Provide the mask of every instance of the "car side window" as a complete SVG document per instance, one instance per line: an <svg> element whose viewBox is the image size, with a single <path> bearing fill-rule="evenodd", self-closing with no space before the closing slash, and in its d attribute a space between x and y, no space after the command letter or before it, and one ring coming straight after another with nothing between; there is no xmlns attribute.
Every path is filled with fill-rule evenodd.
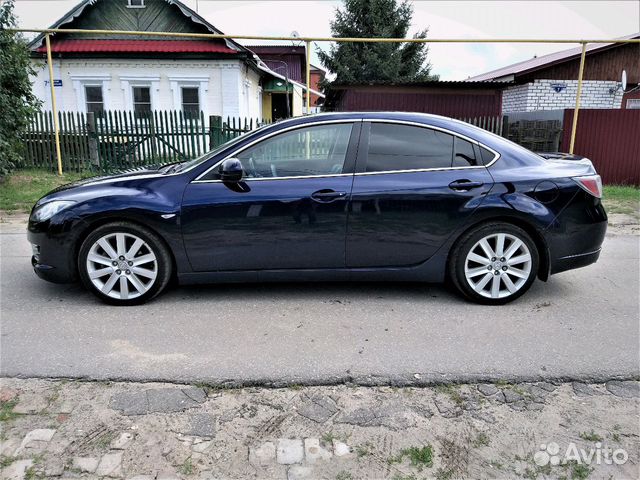
<svg viewBox="0 0 640 480"><path fill-rule="evenodd" d="M489 150L483 147L480 147L480 150L482 158L482 163L485 165L489 164L495 158L495 154Z"/></svg>
<svg viewBox="0 0 640 480"><path fill-rule="evenodd" d="M262 141L236 155L242 164L247 178L312 176L334 174L341 174L343 170L352 128L352 123L318 125L298 129L280 134Z"/></svg>
<svg viewBox="0 0 640 480"><path fill-rule="evenodd" d="M372 172L437 168L446 168L452 165L453 144L454 136L434 129L399 124L383 123L372 123L370 133L366 172Z"/></svg>
<svg viewBox="0 0 640 480"><path fill-rule="evenodd" d="M455 149L453 161L453 167L475 166L479 163L475 153L474 146L472 143L459 137L455 137Z"/></svg>

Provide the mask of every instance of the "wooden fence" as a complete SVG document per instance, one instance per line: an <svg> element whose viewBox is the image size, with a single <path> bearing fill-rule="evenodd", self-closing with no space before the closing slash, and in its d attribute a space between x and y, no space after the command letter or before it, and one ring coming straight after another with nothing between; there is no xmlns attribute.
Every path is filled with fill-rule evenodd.
<svg viewBox="0 0 640 480"><path fill-rule="evenodd" d="M109 172L148 165L174 162L195 158L225 142L266 122L257 119L223 118L219 116L205 117L202 112L197 115L189 116L180 111L158 111L139 113L128 111L107 111L100 115L75 112L59 112L60 142L64 171L84 171ZM53 114L49 111L36 114L24 138L25 148L25 158L20 168L43 168L56 171L56 158Z"/></svg>
<svg viewBox="0 0 640 480"><path fill-rule="evenodd" d="M74 112L58 112L63 171L93 171L104 173L150 165L174 162L195 158L243 133L250 131L267 122L259 119L222 118L218 116L205 117L201 111L198 115L189 116L180 111L157 111L142 113L134 113L130 111L106 111L99 115ZM25 147L25 158L19 168L41 168L53 171L57 170L53 114L49 111L36 114L24 138ZM503 136L507 117L495 116L459 119Z"/></svg>

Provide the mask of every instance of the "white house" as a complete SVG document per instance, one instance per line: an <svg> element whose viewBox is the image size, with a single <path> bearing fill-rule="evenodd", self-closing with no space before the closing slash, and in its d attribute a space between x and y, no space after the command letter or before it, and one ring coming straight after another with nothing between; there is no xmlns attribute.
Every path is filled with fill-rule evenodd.
<svg viewBox="0 0 640 480"><path fill-rule="evenodd" d="M206 119L210 115L249 118L271 118L271 113L263 110L263 86L285 81L285 77L271 70L251 51L233 40L180 37L59 33L51 36L55 92L58 110L86 112L108 110L146 111L151 110L181 110L186 113L202 111ZM54 24L50 28L196 33L222 33L202 17L178 0L84 0ZM44 109L51 109L51 97L44 36L40 35L31 43L32 55L38 72L33 84L34 93L44 102ZM290 81L292 90L301 98L304 86L298 82ZM302 114L302 103L294 101L293 116Z"/></svg>

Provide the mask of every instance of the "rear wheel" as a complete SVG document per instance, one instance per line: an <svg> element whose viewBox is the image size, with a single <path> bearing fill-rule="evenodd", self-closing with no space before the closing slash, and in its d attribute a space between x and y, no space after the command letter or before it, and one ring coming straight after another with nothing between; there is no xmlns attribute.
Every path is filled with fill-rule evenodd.
<svg viewBox="0 0 640 480"><path fill-rule="evenodd" d="M522 228L506 223L497 223L479 227L464 235L458 243L450 261L449 270L453 284L466 297L479 303L488 304L505 304L519 297L529 289L537 274L539 259L537 248L530 236Z"/></svg>
<svg viewBox="0 0 640 480"><path fill-rule="evenodd" d="M159 294L169 282L172 264L168 251L162 240L154 233L143 227L125 222L120 222L101 226L88 236L80 248L78 266L81 279L85 287L105 302L116 305L132 305L144 303Z"/></svg>

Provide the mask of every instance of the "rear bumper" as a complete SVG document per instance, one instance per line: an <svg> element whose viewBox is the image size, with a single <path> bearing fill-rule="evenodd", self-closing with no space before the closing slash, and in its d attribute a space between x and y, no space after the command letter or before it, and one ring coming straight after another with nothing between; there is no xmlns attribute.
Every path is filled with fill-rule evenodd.
<svg viewBox="0 0 640 480"><path fill-rule="evenodd" d="M555 274L568 270L583 267L594 263L598 260L605 237L608 221L606 213L600 200L585 193L579 193L571 204L559 215L545 232L545 238L550 252L550 274Z"/></svg>
<svg viewBox="0 0 640 480"><path fill-rule="evenodd" d="M596 262L600 256L601 248L598 248L596 251L572 255L556 259L552 264L551 269L551 274L554 274L569 270L587 266Z"/></svg>

